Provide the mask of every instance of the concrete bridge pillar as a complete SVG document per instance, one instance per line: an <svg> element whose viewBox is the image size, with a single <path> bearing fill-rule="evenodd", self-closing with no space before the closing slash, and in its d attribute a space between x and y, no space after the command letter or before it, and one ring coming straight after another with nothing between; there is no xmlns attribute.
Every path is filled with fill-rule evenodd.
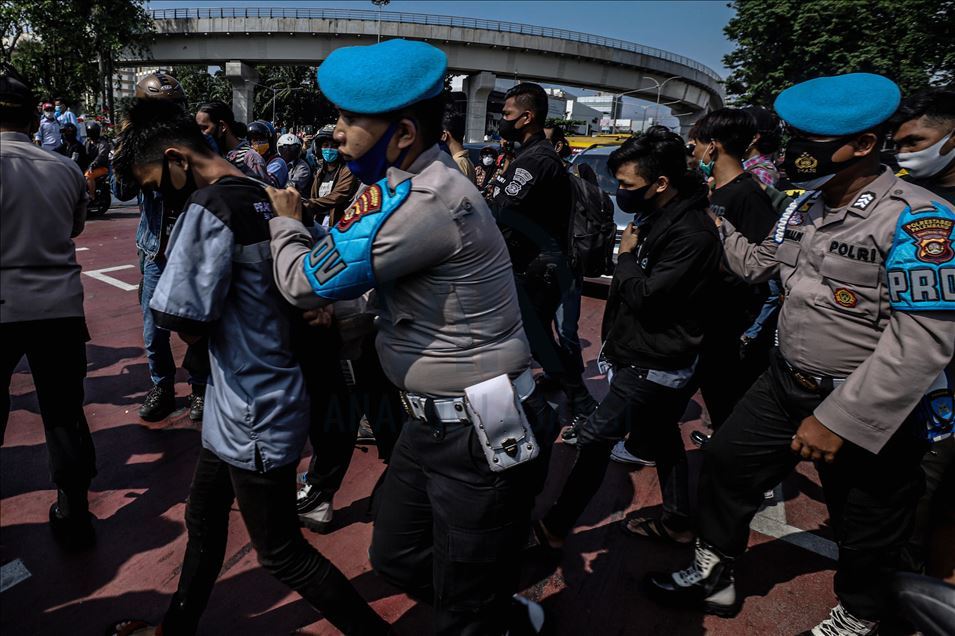
<svg viewBox="0 0 955 636"><path fill-rule="evenodd" d="M232 107L236 120L247 124L253 120L253 111L254 83L258 81L259 75L253 67L241 61L228 61L225 66L225 76L233 85Z"/></svg>
<svg viewBox="0 0 955 636"><path fill-rule="evenodd" d="M486 71L482 71L468 76L464 81L462 87L467 96L467 102L466 121L467 125L466 134L466 142L476 143L483 141L486 130L487 104L489 97L495 86L496 74Z"/></svg>
<svg viewBox="0 0 955 636"><path fill-rule="evenodd" d="M680 123L678 133L685 138L694 124L708 112L707 110L701 110L684 114L676 116Z"/></svg>

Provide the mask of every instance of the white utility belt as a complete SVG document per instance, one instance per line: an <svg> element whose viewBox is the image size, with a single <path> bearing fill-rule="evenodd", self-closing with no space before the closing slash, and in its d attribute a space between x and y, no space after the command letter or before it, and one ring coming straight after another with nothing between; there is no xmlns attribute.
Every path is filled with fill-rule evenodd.
<svg viewBox="0 0 955 636"><path fill-rule="evenodd" d="M426 395L409 392L403 392L402 397L409 414L414 418L423 421L427 421L426 404L428 400L432 400L437 416L443 424L470 422L465 397L441 398L432 398ZM528 369L511 382L518 399L523 402L536 390L532 370Z"/></svg>

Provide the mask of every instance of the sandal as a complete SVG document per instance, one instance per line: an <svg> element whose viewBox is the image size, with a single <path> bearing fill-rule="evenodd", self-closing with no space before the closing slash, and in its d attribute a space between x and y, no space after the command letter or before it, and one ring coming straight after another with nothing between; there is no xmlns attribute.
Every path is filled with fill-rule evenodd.
<svg viewBox="0 0 955 636"><path fill-rule="evenodd" d="M139 619L125 619L109 627L105 632L106 636L145 636L146 632L143 630L154 629L153 636L162 636L161 627L154 627L147 622Z"/></svg>
<svg viewBox="0 0 955 636"><path fill-rule="evenodd" d="M692 532L673 533L659 518L649 518L633 517L620 526L622 530L627 535L651 539L674 545L684 546L693 544L695 538Z"/></svg>

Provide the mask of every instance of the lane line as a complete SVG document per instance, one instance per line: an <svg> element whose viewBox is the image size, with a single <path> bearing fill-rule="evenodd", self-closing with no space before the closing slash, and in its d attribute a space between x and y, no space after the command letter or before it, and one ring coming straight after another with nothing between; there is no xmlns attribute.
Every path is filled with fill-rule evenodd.
<svg viewBox="0 0 955 636"><path fill-rule="evenodd" d="M4 592L14 586L31 577L31 574L20 558L3 565L0 569L0 593Z"/></svg>
<svg viewBox="0 0 955 636"><path fill-rule="evenodd" d="M138 285L132 285L106 274L108 272L130 269L136 267L133 265L122 265L101 269L88 271L84 271L83 274L111 285L125 291L132 291L138 289Z"/></svg>
<svg viewBox="0 0 955 636"><path fill-rule="evenodd" d="M91 248L85 247L79 247L74 249L77 252L83 251L87 251Z"/></svg>
<svg viewBox="0 0 955 636"><path fill-rule="evenodd" d="M750 525L751 529L775 539L779 539L807 550L824 557L834 560L838 560L838 548L834 542L825 538L789 525L786 514L781 483L774 490L774 499L757 513Z"/></svg>

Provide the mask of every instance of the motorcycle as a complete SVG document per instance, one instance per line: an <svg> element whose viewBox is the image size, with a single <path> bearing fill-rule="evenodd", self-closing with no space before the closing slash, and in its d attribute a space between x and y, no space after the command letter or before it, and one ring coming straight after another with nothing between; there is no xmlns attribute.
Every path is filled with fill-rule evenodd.
<svg viewBox="0 0 955 636"><path fill-rule="evenodd" d="M107 175L96 177L94 194L88 205L88 216L92 217L105 215L111 206L112 202L108 171Z"/></svg>

